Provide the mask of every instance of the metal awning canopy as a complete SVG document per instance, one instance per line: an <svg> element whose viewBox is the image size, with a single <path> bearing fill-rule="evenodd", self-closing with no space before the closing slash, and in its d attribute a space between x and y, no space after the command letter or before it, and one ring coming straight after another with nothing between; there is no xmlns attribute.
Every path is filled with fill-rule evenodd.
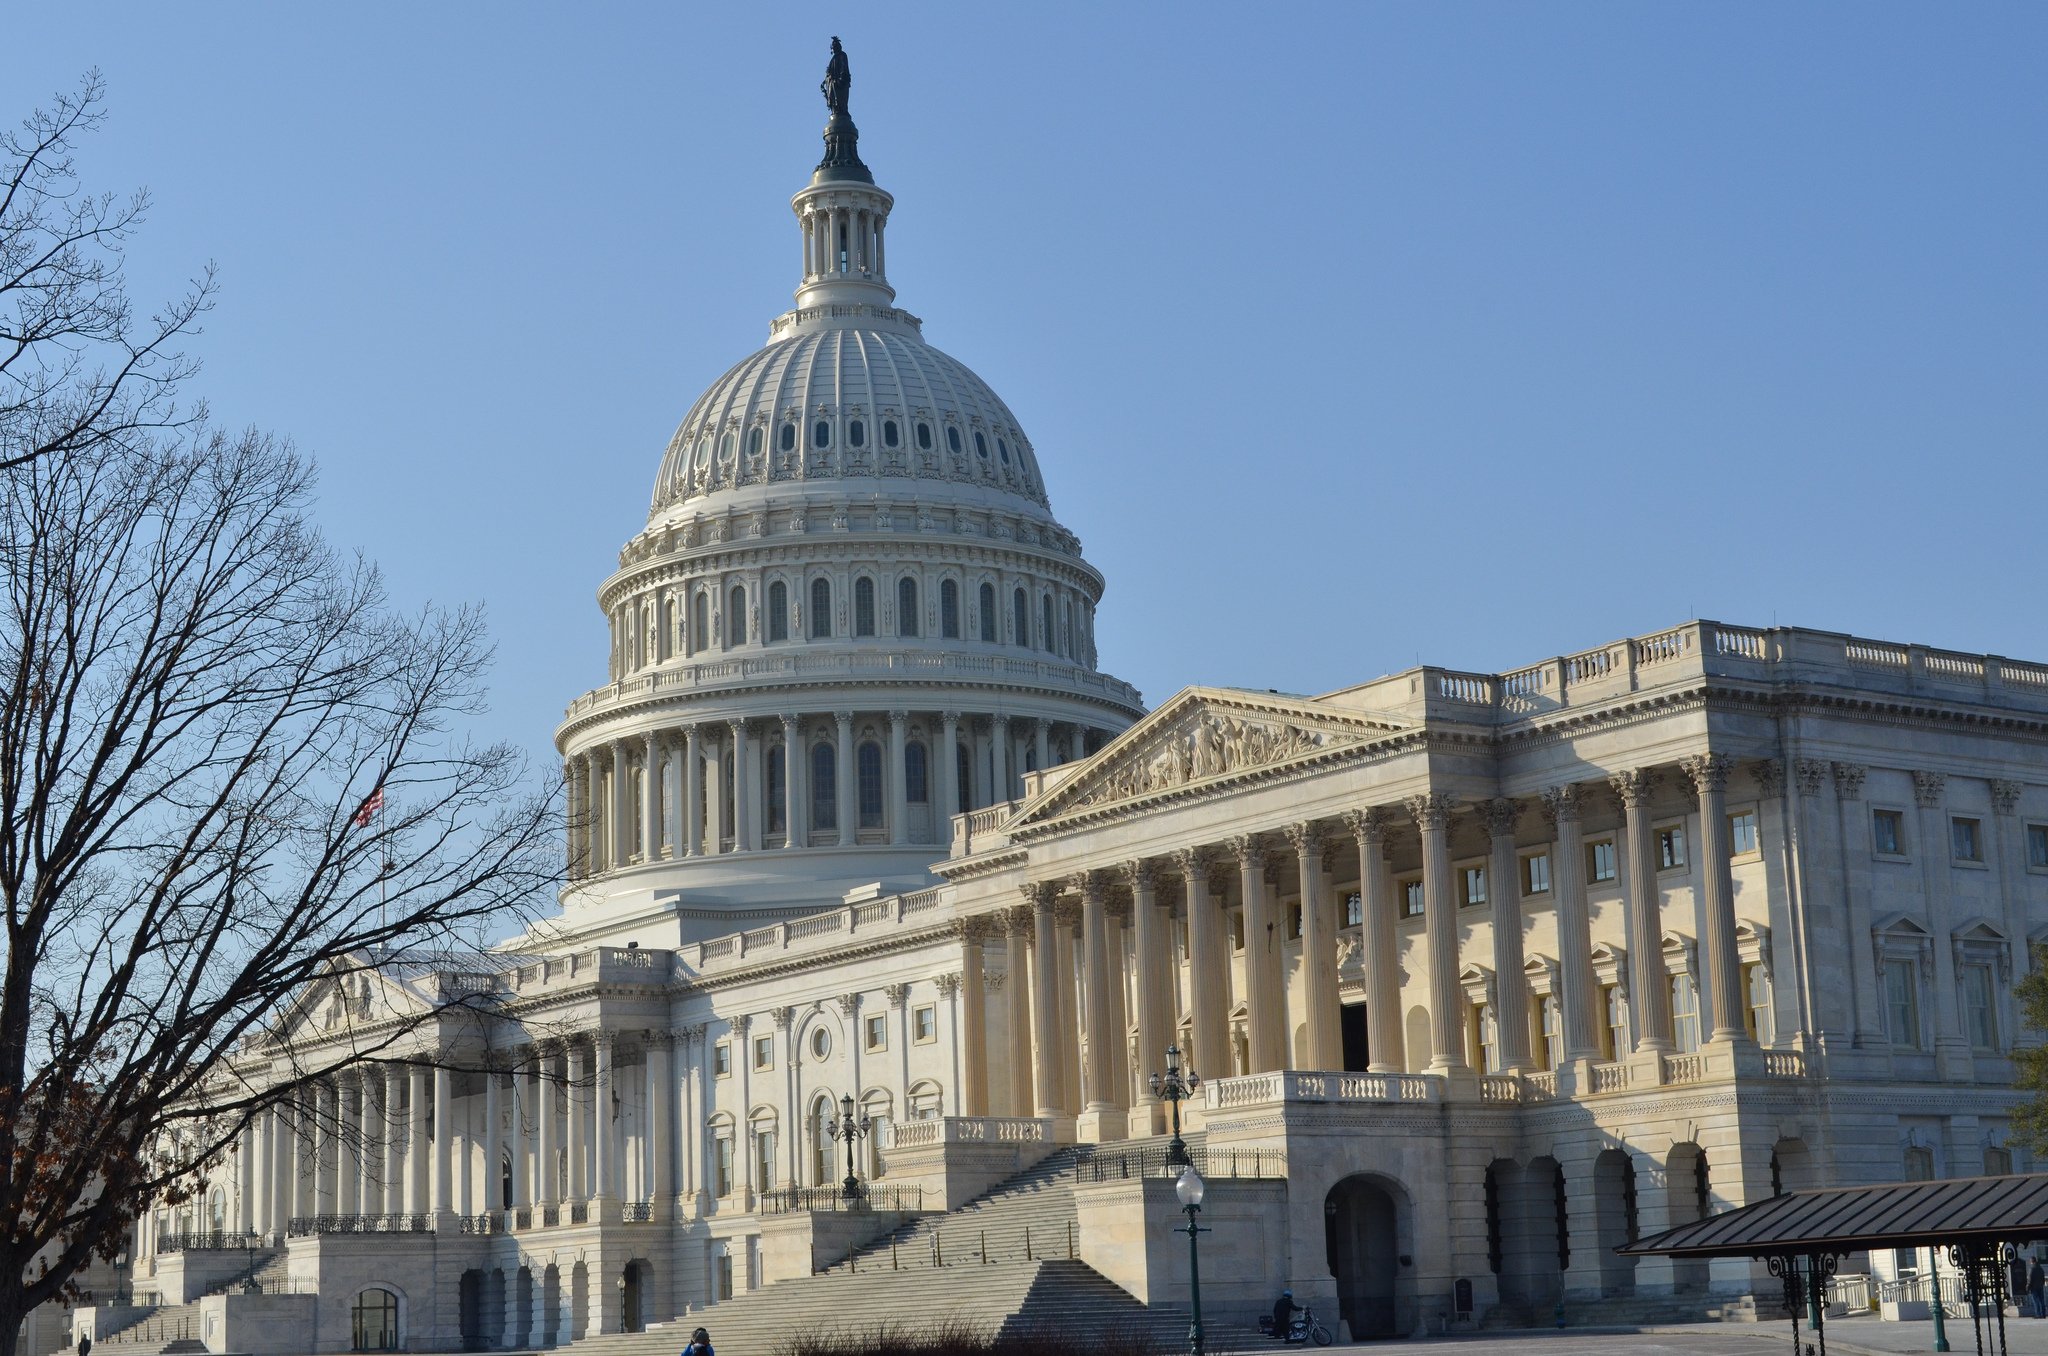
<svg viewBox="0 0 2048 1356"><path fill-rule="evenodd" d="M1615 1249L1619 1254L1701 1258L1854 1253L1866 1249L2022 1243L2048 1237L2048 1173L2039 1173L1803 1190L1772 1198L1703 1220L1680 1226Z"/></svg>

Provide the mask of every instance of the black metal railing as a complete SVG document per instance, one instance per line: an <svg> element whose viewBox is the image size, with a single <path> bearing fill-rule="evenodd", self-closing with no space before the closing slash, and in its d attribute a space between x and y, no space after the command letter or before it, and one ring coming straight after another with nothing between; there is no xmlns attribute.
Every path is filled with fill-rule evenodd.
<svg viewBox="0 0 2048 1356"><path fill-rule="evenodd" d="M1185 1161L1171 1161L1166 1148L1135 1150L1098 1150L1091 1159L1078 1166L1081 1179L1095 1182L1142 1177L1177 1177L1190 1163L1204 1179L1285 1179L1287 1172L1285 1151L1274 1149L1228 1149L1212 1150L1205 1147L1189 1149Z"/></svg>
<svg viewBox="0 0 2048 1356"><path fill-rule="evenodd" d="M569 1204L569 1222L573 1224L583 1224L588 1222L589 1212L588 1202L576 1201Z"/></svg>
<svg viewBox="0 0 2048 1356"><path fill-rule="evenodd" d="M459 1231L464 1234L487 1235L502 1234L506 1232L506 1217L504 1212L491 1211L476 1215L463 1216L459 1218Z"/></svg>
<svg viewBox="0 0 2048 1356"><path fill-rule="evenodd" d="M622 1222L628 1223L651 1222L653 1218L653 1202L626 1202L622 1208Z"/></svg>
<svg viewBox="0 0 2048 1356"><path fill-rule="evenodd" d="M560 1223L560 1207L552 1205L541 1206L540 1215L540 1227L554 1227Z"/></svg>
<svg viewBox="0 0 2048 1356"><path fill-rule="evenodd" d="M522 1207L514 1211L513 1220L514 1228L522 1230L532 1227L533 1214L530 1207Z"/></svg>
<svg viewBox="0 0 2048 1356"><path fill-rule="evenodd" d="M913 1213L923 1210L923 1191L921 1187L864 1185L860 1197L852 1199L846 1198L842 1186L828 1186L782 1188L761 1193L760 1212L764 1214L783 1214L809 1212L856 1212L863 1211Z"/></svg>
<svg viewBox="0 0 2048 1356"><path fill-rule="evenodd" d="M318 1215L291 1217L286 1230L292 1236L332 1234L410 1233L431 1232L431 1216L424 1214L401 1214Z"/></svg>
<svg viewBox="0 0 2048 1356"><path fill-rule="evenodd" d="M174 1232L157 1235L156 1250L158 1254L192 1250L218 1251L247 1249L258 1246L255 1236L218 1231L204 1232Z"/></svg>

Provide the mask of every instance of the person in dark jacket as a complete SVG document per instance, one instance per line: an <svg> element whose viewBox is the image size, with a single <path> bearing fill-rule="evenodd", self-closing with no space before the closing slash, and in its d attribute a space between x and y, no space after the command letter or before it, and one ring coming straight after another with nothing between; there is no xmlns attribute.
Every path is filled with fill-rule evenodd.
<svg viewBox="0 0 2048 1356"><path fill-rule="evenodd" d="M699 1327L692 1332L689 1344L683 1350L680 1356L714 1356L714 1351L707 1329Z"/></svg>
<svg viewBox="0 0 2048 1356"><path fill-rule="evenodd" d="M1296 1309L1291 1290L1284 1290L1275 1303L1272 1314L1273 1335L1282 1338L1287 1336Z"/></svg>
<svg viewBox="0 0 2048 1356"><path fill-rule="evenodd" d="M2027 1257L2017 1247L2010 1253L2007 1286L2007 1292L2017 1311L2024 1315L2030 1313L2030 1301L2026 1293L2027 1271Z"/></svg>
<svg viewBox="0 0 2048 1356"><path fill-rule="evenodd" d="M2048 1318L2048 1275L2044 1275L2043 1267L2038 1254L2030 1264L2027 1281L2027 1292L2032 1305L2033 1315L2037 1319Z"/></svg>

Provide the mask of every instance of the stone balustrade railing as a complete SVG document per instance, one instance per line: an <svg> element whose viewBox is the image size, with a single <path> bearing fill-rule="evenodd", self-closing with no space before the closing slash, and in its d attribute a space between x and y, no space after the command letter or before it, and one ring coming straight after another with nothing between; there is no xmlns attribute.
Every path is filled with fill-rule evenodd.
<svg viewBox="0 0 2048 1356"><path fill-rule="evenodd" d="M1005 655L938 652L923 650L822 650L817 653L783 653L674 664L639 673L583 694L567 706L568 719L641 701L758 685L801 684L848 678L885 682L894 677L923 682L934 678L964 682L1011 681L1103 698L1130 708L1142 708L1141 694L1129 684L1089 669L1052 660Z"/></svg>
<svg viewBox="0 0 2048 1356"><path fill-rule="evenodd" d="M1009 838L1000 828L1021 806L1021 801L1005 801L953 817L952 856L961 857L974 853L991 851L1008 845Z"/></svg>
<svg viewBox="0 0 2048 1356"><path fill-rule="evenodd" d="M1715 676L1865 687L1963 699L1997 697L2048 709L2048 665L1794 628L1748 628L1710 621L1699 621L1498 674L1473 673L1426 666L1351 689L1347 695L1369 708L1408 715L1484 721L1506 720L1612 697L1618 693Z"/></svg>
<svg viewBox="0 0 2048 1356"><path fill-rule="evenodd" d="M1281 1071L1212 1080L1203 1085L1204 1107L1210 1112L1264 1104L1299 1102L1394 1102L1427 1103L1442 1100L1441 1080L1433 1075L1423 1075Z"/></svg>
<svg viewBox="0 0 2048 1356"><path fill-rule="evenodd" d="M714 938L696 944L692 949L694 970L701 973L759 961L767 956L833 950L844 946L847 936L879 928L910 924L920 926L945 903L942 886L920 891L859 902L793 920Z"/></svg>
<svg viewBox="0 0 2048 1356"><path fill-rule="evenodd" d="M1691 1084L1704 1081L1707 1075L1707 1058L1701 1053L1667 1053L1662 1056L1663 1083L1667 1085Z"/></svg>
<svg viewBox="0 0 2048 1356"><path fill-rule="evenodd" d="M1594 1093L1606 1093L1626 1090L1630 1084L1630 1067L1625 1061L1595 1063L1590 1070L1590 1091Z"/></svg>
<svg viewBox="0 0 2048 1356"><path fill-rule="evenodd" d="M892 1127L891 1147L899 1150L949 1144L1047 1143L1052 1137L1052 1122L1035 1118L1005 1117L948 1117L896 1122Z"/></svg>
<svg viewBox="0 0 2048 1356"><path fill-rule="evenodd" d="M1805 1054L1798 1051L1765 1050L1763 1056L1765 1077L1784 1079L1804 1079L1807 1075Z"/></svg>

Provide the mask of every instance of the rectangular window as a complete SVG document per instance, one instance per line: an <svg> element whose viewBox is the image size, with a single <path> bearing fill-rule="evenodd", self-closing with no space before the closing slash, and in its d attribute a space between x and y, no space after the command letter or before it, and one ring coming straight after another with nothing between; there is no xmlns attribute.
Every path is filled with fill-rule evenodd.
<svg viewBox="0 0 2048 1356"><path fill-rule="evenodd" d="M728 1077L732 1071L731 1046L729 1042L719 1042L714 1046L712 1061L714 1077L721 1078Z"/></svg>
<svg viewBox="0 0 2048 1356"><path fill-rule="evenodd" d="M1492 1005L1484 1003L1472 1005L1471 1013L1470 1034L1474 1047L1470 1054L1477 1067L1485 1073L1498 1073L1497 1030Z"/></svg>
<svg viewBox="0 0 2048 1356"><path fill-rule="evenodd" d="M1560 1066L1562 1055L1562 1039L1560 1009L1555 995L1543 995L1539 1001L1539 1018L1544 1050L1544 1068L1554 1070Z"/></svg>
<svg viewBox="0 0 2048 1356"><path fill-rule="evenodd" d="M1617 859L1615 843L1611 838L1589 842L1586 846L1588 879L1590 883L1613 882L1617 877Z"/></svg>
<svg viewBox="0 0 2048 1356"><path fill-rule="evenodd" d="M728 1134L715 1139L714 1176L714 1195L721 1197L730 1196L733 1190L734 1152L734 1141Z"/></svg>
<svg viewBox="0 0 2048 1356"><path fill-rule="evenodd" d="M2033 868L2048 869L2048 825L2030 824L2026 826L2026 834L2028 865Z"/></svg>
<svg viewBox="0 0 2048 1356"><path fill-rule="evenodd" d="M1625 1005L1619 985L1607 985L1602 988L1604 1023L1605 1056L1611 1060L1623 1059L1629 1052L1629 1042L1627 1037Z"/></svg>
<svg viewBox="0 0 2048 1356"><path fill-rule="evenodd" d="M1747 1002L1745 1011L1746 1023L1750 1037L1760 1044L1770 1045L1774 1036L1771 987L1769 976L1763 965L1759 963L1743 966L1743 973Z"/></svg>
<svg viewBox="0 0 2048 1356"><path fill-rule="evenodd" d="M934 1042L937 1038L936 1005L926 1005L914 1009L912 1025L914 1042L921 1044Z"/></svg>
<svg viewBox="0 0 2048 1356"><path fill-rule="evenodd" d="M776 1179L775 1169L776 1159L776 1135L773 1129L762 1129L754 1134L754 1188L763 1191L772 1189Z"/></svg>
<svg viewBox="0 0 2048 1356"><path fill-rule="evenodd" d="M1697 1052L1701 1043L1700 1018L1694 981L1690 974L1680 973L1671 976L1671 994L1675 1047L1680 1052Z"/></svg>
<svg viewBox="0 0 2048 1356"><path fill-rule="evenodd" d="M1981 831L1981 823L1978 819L1957 817L1951 820L1952 855L1957 861L1978 862L1983 861Z"/></svg>
<svg viewBox="0 0 2048 1356"><path fill-rule="evenodd" d="M1899 811L1878 809L1873 811L1873 851L1881 856L1904 856L1903 816Z"/></svg>
<svg viewBox="0 0 2048 1356"><path fill-rule="evenodd" d="M1546 852L1528 855L1522 859L1523 892L1526 896L1548 893L1550 889L1550 855Z"/></svg>
<svg viewBox="0 0 2048 1356"><path fill-rule="evenodd" d="M864 1022L865 1040L865 1049L871 1052L885 1050L887 1045L887 1016L877 1014L866 1017Z"/></svg>
<svg viewBox="0 0 2048 1356"><path fill-rule="evenodd" d="M1461 908L1482 905L1487 902L1486 870L1483 866L1463 868L1460 873Z"/></svg>
<svg viewBox="0 0 2048 1356"><path fill-rule="evenodd" d="M1918 1016L1917 979L1915 963L1910 959L1887 959L1885 963L1886 996L1891 1042L1896 1047L1917 1049L1920 1045L1920 1025Z"/></svg>
<svg viewBox="0 0 2048 1356"><path fill-rule="evenodd" d="M774 1066L774 1049L772 1036L755 1036L753 1043L753 1069L757 1071L771 1070Z"/></svg>
<svg viewBox="0 0 2048 1356"><path fill-rule="evenodd" d="M1685 831L1682 823L1657 827L1655 831L1656 848L1659 871L1683 868L1686 864Z"/></svg>
<svg viewBox="0 0 2048 1356"><path fill-rule="evenodd" d="M1760 852L1760 842L1755 812L1742 812L1728 816L1728 823L1731 851L1735 856L1754 855Z"/></svg>
<svg viewBox="0 0 2048 1356"><path fill-rule="evenodd" d="M719 1254L715 1260L715 1297L722 1300L730 1300L733 1296L733 1258L728 1252Z"/></svg>
<svg viewBox="0 0 2048 1356"><path fill-rule="evenodd" d="M1423 883L1419 878L1402 882L1402 917L1421 917L1424 912L1424 894Z"/></svg>
<svg viewBox="0 0 2048 1356"><path fill-rule="evenodd" d="M1299 940L1302 935L1302 906L1298 903L1289 906L1288 919L1288 930L1287 935L1289 940Z"/></svg>
<svg viewBox="0 0 2048 1356"><path fill-rule="evenodd" d="M1348 896L1345 902L1345 927L1363 926L1363 909L1362 894L1354 892Z"/></svg>
<svg viewBox="0 0 2048 1356"><path fill-rule="evenodd" d="M1245 944L1245 918L1243 909L1232 910L1229 916L1232 947L1234 952L1243 952Z"/></svg>
<svg viewBox="0 0 2048 1356"><path fill-rule="evenodd" d="M1995 1051L1999 1046L1991 967L1983 964L1962 965L1958 974L1966 1030L1973 1049L1980 1051Z"/></svg>

